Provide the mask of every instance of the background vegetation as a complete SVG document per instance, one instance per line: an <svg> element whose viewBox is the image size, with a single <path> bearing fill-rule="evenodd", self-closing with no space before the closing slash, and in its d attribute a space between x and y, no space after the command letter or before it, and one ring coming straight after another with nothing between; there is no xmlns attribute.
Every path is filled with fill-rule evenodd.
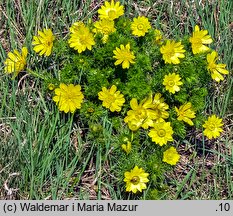
<svg viewBox="0 0 233 216"><path fill-rule="evenodd" d="M103 118L101 123L104 129L105 148L101 147L97 141L93 143L84 135L89 128L84 128L81 122L75 121L75 116L67 116L59 114L49 95L44 95L43 87L37 80L26 74L13 81L3 70L3 63L8 52L25 44L32 51L31 42L38 29L45 27L52 28L56 35L60 37L65 37L71 24L78 20L97 19L97 10L103 2L95 0L0 0L0 115L0 199L67 199L71 198L86 199L122 199L123 188L119 187L119 182L114 167L117 162L117 158L112 157L113 146L110 137L112 126L107 117ZM191 33L194 25L198 24L209 31L210 35L214 38L214 45L222 60L227 66L230 73L220 87L218 87L211 97L206 99L206 113L215 113L224 118L224 132L217 142L203 140L201 133L191 131L188 137L177 144L181 159L173 171L167 174L166 179L167 189L160 195L155 190L153 195L144 194L144 198L175 199L233 199L233 92L232 88L233 80L232 74L233 64L232 52L233 48L233 2L226 0L206 0L200 1L182 0L144 1L134 0L125 1L120 2L124 4L127 16L132 17L138 14L150 17L152 25L161 30L169 37ZM28 64L32 64L37 61L36 57L31 57ZM129 199L137 198L129 196Z"/></svg>

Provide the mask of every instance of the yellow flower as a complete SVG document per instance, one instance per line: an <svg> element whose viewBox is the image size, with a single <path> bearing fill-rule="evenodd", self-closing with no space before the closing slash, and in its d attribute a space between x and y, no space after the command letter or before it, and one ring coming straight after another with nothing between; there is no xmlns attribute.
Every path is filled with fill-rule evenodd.
<svg viewBox="0 0 233 216"><path fill-rule="evenodd" d="M108 36L112 33L116 31L116 29L114 27L114 21L112 20L107 19L103 19L98 21L94 24L95 29L93 29L94 34L95 33L99 33L103 34L103 38L102 39L103 43L106 43L108 39Z"/></svg>
<svg viewBox="0 0 233 216"><path fill-rule="evenodd" d="M156 120L156 122L162 122L169 117L169 113L165 110L168 110L169 108L168 103L167 105L164 101L164 99L160 93L156 93L152 102L153 106L153 110L156 115L155 116L154 120Z"/></svg>
<svg viewBox="0 0 233 216"><path fill-rule="evenodd" d="M160 30L156 29L155 28L154 33L155 43L159 44L163 43L161 42L163 38L162 32Z"/></svg>
<svg viewBox="0 0 233 216"><path fill-rule="evenodd" d="M148 178L147 178L149 175L149 173L145 173L145 172L142 168L138 168L138 166L135 166L130 172L126 172L124 173L125 179L124 177L124 182L126 182L126 192L131 192L136 193L137 191L142 192L142 190L147 188L146 183L149 182Z"/></svg>
<svg viewBox="0 0 233 216"><path fill-rule="evenodd" d="M34 50L37 54L38 52L40 56L44 55L46 56L50 56L52 51L53 43L53 42L55 39L55 38L51 30L52 29L43 29L43 31L38 31L38 36L33 36L33 40L32 45L34 45L33 51Z"/></svg>
<svg viewBox="0 0 233 216"><path fill-rule="evenodd" d="M81 108L81 104L83 101L84 97L81 91L81 86L79 85L75 85L71 84L67 85L63 83L61 83L59 88L56 88L55 91L55 95L53 98L53 99L56 103L58 105L58 109L61 111L63 111L66 113L70 112L73 113L77 110L75 109L79 109Z"/></svg>
<svg viewBox="0 0 233 216"><path fill-rule="evenodd" d="M209 50L209 47L208 47L203 44L211 44L213 41L210 35L208 35L208 31L206 30L200 30L199 26L197 24L194 29L193 35L191 36L189 40L192 45L192 48L193 54L201 53Z"/></svg>
<svg viewBox="0 0 233 216"><path fill-rule="evenodd" d="M171 126L170 127L170 122L161 122L159 123L155 123L153 127L148 134L152 139L152 141L161 146L165 144L167 144L168 141L173 141L172 134L173 134L173 130Z"/></svg>
<svg viewBox="0 0 233 216"><path fill-rule="evenodd" d="M118 88L114 85L109 89L108 89L105 87L103 87L101 92L98 93L99 99L103 101L102 105L107 108L110 109L111 112L118 111L116 112L120 112L121 108L125 101L124 95L119 93L121 92L120 91L116 91L117 89Z"/></svg>
<svg viewBox="0 0 233 216"><path fill-rule="evenodd" d="M210 139L215 138L220 136L220 133L223 131L222 126L223 126L222 119L217 117L216 115L211 115L203 125L204 129L205 127L204 134L208 139Z"/></svg>
<svg viewBox="0 0 233 216"><path fill-rule="evenodd" d="M167 40L166 45L163 45L160 49L161 54L163 55L163 58L166 64L167 63L171 64L171 63L175 64L179 64L180 62L179 58L183 58L186 56L183 53L186 51L182 48L185 46L181 45L181 42L177 42L177 44L175 41Z"/></svg>
<svg viewBox="0 0 233 216"><path fill-rule="evenodd" d="M227 66L224 64L216 64L217 59L218 55L219 54L215 51L210 52L212 53L207 54L207 60L208 64L207 68L211 74L212 79L213 79L218 82L221 80L224 80L223 76L220 74L227 74L230 72L224 68Z"/></svg>
<svg viewBox="0 0 233 216"><path fill-rule="evenodd" d="M153 99L152 95L151 95L143 100L142 100L139 105L136 98L134 98L130 101L130 105L132 110L127 111L127 115L124 119L125 123L127 123L129 127L132 131L136 131L137 130L141 127L145 129L149 129L148 128L153 126L154 122L163 122L164 120L165 119L169 117L169 113L166 111L169 107L164 101L164 99L162 98L160 93L156 93Z"/></svg>
<svg viewBox="0 0 233 216"><path fill-rule="evenodd" d="M136 117L132 119L129 121L125 120L127 119L127 116L124 120L127 124L128 122L128 126L130 130L135 131L139 129L144 123L144 125L148 125L148 122L146 123L145 124L143 120L145 119L149 120L151 119L147 119L146 113L144 112L143 112L141 116L139 117L141 118L136 118ZM143 111L145 110L141 110Z"/></svg>
<svg viewBox="0 0 233 216"><path fill-rule="evenodd" d="M148 104L148 100L144 101L142 101L139 105L136 98L134 98L130 101L130 105L132 110L127 111L127 115L124 119L125 123L128 123L129 128L133 131L135 131L142 127L145 129L149 128L148 127L153 125L153 120L149 118L148 114L146 109Z"/></svg>
<svg viewBox="0 0 233 216"><path fill-rule="evenodd" d="M163 162L165 162L171 165L177 165L175 164L179 161L180 157L180 156L177 151L174 147L171 147L164 152L163 153Z"/></svg>
<svg viewBox="0 0 233 216"><path fill-rule="evenodd" d="M93 45L95 45L94 37L93 35L87 27L81 22L77 22L73 24L70 29L71 34L70 38L68 42L71 48L74 48L76 51L77 49L79 54L87 49L91 50Z"/></svg>
<svg viewBox="0 0 233 216"><path fill-rule="evenodd" d="M128 154L130 153L132 146L130 141L127 141L127 144L122 144L121 146L124 151Z"/></svg>
<svg viewBox="0 0 233 216"><path fill-rule="evenodd" d="M121 45L120 44L120 48L116 48L113 52L115 55L112 57L117 59L116 63L115 61L115 65L117 65L122 64L122 68L125 69L125 68L129 68L131 62L131 64L136 63L133 61L135 58L134 53L130 51L130 44L125 45L127 46Z"/></svg>
<svg viewBox="0 0 233 216"><path fill-rule="evenodd" d="M180 87L179 86L183 84L180 80L181 80L181 77L177 74L173 73L169 73L167 76L166 74L163 80L163 85L164 85L166 90L174 94L176 94L174 93L180 91Z"/></svg>
<svg viewBox="0 0 233 216"><path fill-rule="evenodd" d="M106 1L104 6L103 4L99 10L98 9L99 18L102 19L106 19L104 18L112 20L116 19L124 14L124 8L121 4L120 6L120 2L116 2L116 4L115 5L114 0L111 0L111 3L110 3Z"/></svg>
<svg viewBox="0 0 233 216"><path fill-rule="evenodd" d="M15 73L14 77L15 76L17 76L19 72L24 70L26 66L26 60L28 52L28 49L25 47L23 47L22 50L22 54L21 54L16 50L13 51L13 53L11 52L8 53L8 58L5 60L4 65L5 63L5 67L4 69L6 73Z"/></svg>
<svg viewBox="0 0 233 216"><path fill-rule="evenodd" d="M131 26L132 34L136 36L145 36L145 32L146 34L151 27L150 23L147 18L143 16L139 16L138 18L134 18L132 23Z"/></svg>
<svg viewBox="0 0 233 216"><path fill-rule="evenodd" d="M187 123L191 126L193 126L194 125L191 119L196 118L195 113L192 109L192 105L189 101L188 103L186 103L182 105L181 105L179 109L176 106L175 109L177 113L178 117L177 119L180 121L183 121Z"/></svg>

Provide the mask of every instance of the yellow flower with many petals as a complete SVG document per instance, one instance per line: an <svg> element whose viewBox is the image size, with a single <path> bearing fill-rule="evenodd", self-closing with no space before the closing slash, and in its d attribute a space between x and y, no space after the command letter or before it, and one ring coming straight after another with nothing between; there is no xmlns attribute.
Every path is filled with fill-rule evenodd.
<svg viewBox="0 0 233 216"><path fill-rule="evenodd" d="M216 138L219 137L221 132L223 131L222 126L223 126L222 119L217 117L216 115L214 115L210 116L207 120L203 125L204 129L205 127L204 134L208 139Z"/></svg>
<svg viewBox="0 0 233 216"><path fill-rule="evenodd" d="M131 25L132 34L136 36L145 36L145 32L146 34L151 27L150 23L147 18L143 16L139 16L139 17L133 19L133 21Z"/></svg>
<svg viewBox="0 0 233 216"><path fill-rule="evenodd" d="M26 65L26 60L28 52L28 49L25 47L23 47L22 50L22 54L19 53L19 51L15 50L13 52L9 52L7 56L9 57L4 61L5 66L4 71L7 73L15 73L14 76L17 76L19 72L23 71L25 69Z"/></svg>
<svg viewBox="0 0 233 216"><path fill-rule="evenodd" d="M158 123L154 123L153 127L148 134L152 139L152 141L161 146L165 144L167 144L168 141L173 141L173 136L172 138L173 132L173 130L170 124L170 122L160 122Z"/></svg>
<svg viewBox="0 0 233 216"><path fill-rule="evenodd" d="M101 33L103 36L102 40L104 44L105 43L106 43L108 39L108 36L112 33L116 31L115 27L114 26L114 21L112 20L107 19L104 19L100 20L94 23L94 27L95 27L93 30L94 33Z"/></svg>
<svg viewBox="0 0 233 216"><path fill-rule="evenodd" d="M174 147L171 147L164 152L163 153L163 162L165 162L171 165L177 165L175 164L179 161L180 157L180 156L177 151Z"/></svg>
<svg viewBox="0 0 233 216"><path fill-rule="evenodd" d="M208 35L208 31L206 30L200 30L199 26L197 24L194 29L194 31L192 35L189 40L192 45L192 48L193 54L196 54L208 51L209 49L210 48L205 45L203 44L211 44L213 41L210 35Z"/></svg>
<svg viewBox="0 0 233 216"><path fill-rule="evenodd" d="M192 109L192 105L189 101L188 103L186 103L182 105L181 105L179 109L176 106L175 109L177 113L178 117L177 119L180 121L183 121L187 123L191 126L193 126L194 125L191 119L195 118L195 113Z"/></svg>
<svg viewBox="0 0 233 216"><path fill-rule="evenodd" d="M132 145L130 141L127 141L127 144L122 144L121 146L124 151L128 154L129 154L132 148Z"/></svg>
<svg viewBox="0 0 233 216"><path fill-rule="evenodd" d="M169 106L165 103L163 98L162 98L160 93L156 93L153 99L152 95L151 95L143 100L138 104L137 100L138 99L134 98L130 101L130 105L132 110L127 111L127 115L124 119L125 123L127 123L129 127L132 131L136 131L137 130L141 127L144 129L148 129L148 128L153 126L154 122L164 122L164 119L169 118L169 113L165 110L169 109Z"/></svg>
<svg viewBox="0 0 233 216"><path fill-rule="evenodd" d="M227 74L230 72L224 68L227 66L224 64L216 64L217 59L218 55L219 54L215 51L210 52L212 53L207 54L207 60L208 64L207 68L211 75L212 79L213 79L218 82L221 80L224 80L224 77L220 74Z"/></svg>
<svg viewBox="0 0 233 216"><path fill-rule="evenodd" d="M90 32L89 28L84 25L84 23L80 22L76 22L71 26L70 31L71 33L70 38L68 42L71 48L75 48L73 49L78 50L78 53L80 53L86 50L86 49L91 50L93 45L95 45L94 37L92 33Z"/></svg>
<svg viewBox="0 0 233 216"><path fill-rule="evenodd" d="M38 36L33 36L33 40L32 45L34 45L34 46L33 50L37 53L42 56L42 55L49 56L51 55L53 44L53 40L54 42L55 38L53 34L51 29L43 29L43 31L38 31Z"/></svg>
<svg viewBox="0 0 233 216"><path fill-rule="evenodd" d="M103 4L99 10L98 9L99 18L102 19L108 19L112 20L116 19L124 14L124 8L121 4L120 6L120 2L116 2L116 4L115 5L114 0L111 0L111 3L106 1L104 5Z"/></svg>
<svg viewBox="0 0 233 216"><path fill-rule="evenodd" d="M121 108L123 105L125 101L124 95L119 92L121 91L117 91L117 87L114 85L109 89L108 89L105 87L103 87L101 92L98 93L99 99L103 101L102 105L107 108L110 109L111 112L118 111L116 112L120 112Z"/></svg>
<svg viewBox="0 0 233 216"><path fill-rule="evenodd" d="M53 97L53 101L55 101L60 111L64 111L66 113L70 112L73 113L77 110L75 109L79 109L81 108L81 104L83 101L84 97L81 91L81 86L79 85L75 85L71 84L67 85L63 83L61 83L59 87L55 89L55 96Z"/></svg>
<svg viewBox="0 0 233 216"><path fill-rule="evenodd" d="M149 114L147 108L149 108L149 105L152 105L149 98L149 100L143 100L139 105L136 98L134 98L130 101L130 105L132 110L127 111L127 115L124 119L125 123L128 123L129 128L133 131L135 131L139 129L141 127L145 129L149 128L148 127L153 125L153 121L150 117L153 115L151 110Z"/></svg>
<svg viewBox="0 0 233 216"><path fill-rule="evenodd" d="M115 55L112 57L117 59L116 63L115 61L115 65L117 65L122 64L122 68L125 69L125 68L129 68L131 62L131 64L133 64L136 62L132 60L136 59L135 58L134 54L130 50L130 44L125 45L127 46L121 45L120 44L120 48L116 48L113 52Z"/></svg>
<svg viewBox="0 0 233 216"><path fill-rule="evenodd" d="M167 76L166 74L163 80L163 85L164 85L166 90L174 94L176 94L174 93L180 91L180 87L179 86L183 84L180 80L181 80L181 77L177 74L173 73L169 73Z"/></svg>
<svg viewBox="0 0 233 216"><path fill-rule="evenodd" d="M180 41L176 43L176 42L171 40L167 40L166 45L161 46L160 51L163 56L163 61L164 59L165 63L174 64L179 64L180 62L179 58L183 58L186 56L183 53L185 52L183 44L182 46Z"/></svg>
<svg viewBox="0 0 233 216"><path fill-rule="evenodd" d="M146 98L141 102L144 109L146 109L147 118L156 122L163 122L164 120L165 119L169 117L169 113L165 110L169 109L169 107L164 101L164 99L160 93L156 93L154 97L154 99L152 94L147 98ZM151 126L151 123L150 125L147 126ZM147 129L146 127L145 129Z"/></svg>
<svg viewBox="0 0 233 216"><path fill-rule="evenodd" d="M142 190L147 188L146 183L149 182L148 178L149 174L145 172L142 168L140 168L137 166L135 166L130 172L126 172L124 173L125 179L124 177L124 182L126 182L126 192L130 192L132 191L133 193L142 192Z"/></svg>

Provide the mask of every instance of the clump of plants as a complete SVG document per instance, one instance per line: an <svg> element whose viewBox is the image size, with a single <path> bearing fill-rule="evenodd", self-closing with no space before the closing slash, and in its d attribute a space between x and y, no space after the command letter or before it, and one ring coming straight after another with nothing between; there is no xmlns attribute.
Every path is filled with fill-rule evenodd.
<svg viewBox="0 0 233 216"><path fill-rule="evenodd" d="M23 47L21 53L16 50L8 53L8 57L5 61L5 72L17 77L20 72L25 71L30 74L41 79L41 84L45 86L45 92L49 93L59 112L70 117L67 113L71 113L88 129L85 134L89 139L104 145L106 139L103 135L105 128L102 123L104 118L108 118L112 126L110 144L113 149L110 156L115 158L114 172L119 181L119 185L125 185L123 194L131 193L140 199L143 190L148 190L148 199L158 198L158 194L166 188L164 174L179 162L180 156L176 144L187 136L187 131L203 129L203 135L208 139L214 139L220 136L223 129L222 119L213 113L206 115L204 111L206 107L206 97L210 95L214 87L213 82L220 83L228 72L226 65L218 62L218 53L209 47L213 41L207 30L203 30L197 24L194 28L192 35L185 35L178 38L166 38L160 30L154 28L147 17L139 16L132 19L124 16L124 7L118 2L110 2L105 2L98 11L99 18L96 22L89 21L85 22L79 21L71 24L68 40L55 36L51 29L44 29L38 32L33 38L32 44L34 52L29 55L39 54L39 59L45 59L56 67L40 64L36 62L32 65L27 64L28 58L28 47Z"/></svg>

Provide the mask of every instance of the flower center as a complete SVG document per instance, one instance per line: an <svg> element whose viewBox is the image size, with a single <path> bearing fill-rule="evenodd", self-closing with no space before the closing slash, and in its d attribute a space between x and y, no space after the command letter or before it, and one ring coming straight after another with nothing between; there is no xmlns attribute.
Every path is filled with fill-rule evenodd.
<svg viewBox="0 0 233 216"><path fill-rule="evenodd" d="M80 45L81 44L85 44L87 39L86 35L81 35L79 38Z"/></svg>
<svg viewBox="0 0 233 216"><path fill-rule="evenodd" d="M122 59L127 60L129 61L133 59L133 57L131 53L129 52L131 51L125 50L122 54Z"/></svg>
<svg viewBox="0 0 233 216"><path fill-rule="evenodd" d="M195 44L195 46L201 46L202 44L202 40L199 38L193 38L193 44Z"/></svg>
<svg viewBox="0 0 233 216"><path fill-rule="evenodd" d="M136 185L140 182L140 178L138 176L134 176L130 181L132 184Z"/></svg>
<svg viewBox="0 0 233 216"><path fill-rule="evenodd" d="M216 69L216 64L214 62L210 62L212 63L209 63L208 67L211 71L212 70Z"/></svg>
<svg viewBox="0 0 233 216"><path fill-rule="evenodd" d="M142 108L140 108L136 110L135 116L139 119L145 119L147 117L146 112L146 110Z"/></svg>
<svg viewBox="0 0 233 216"><path fill-rule="evenodd" d="M178 115L181 117L185 117L185 113L186 115L185 111L181 110L180 109ZM187 115L186 116L187 118Z"/></svg>
<svg viewBox="0 0 233 216"><path fill-rule="evenodd" d="M110 9L108 12L108 15L110 19L114 19L116 16L116 11L114 9Z"/></svg>
<svg viewBox="0 0 233 216"><path fill-rule="evenodd" d="M168 86L173 87L175 84L176 83L172 80L171 80L169 81L168 82Z"/></svg>
<svg viewBox="0 0 233 216"><path fill-rule="evenodd" d="M164 129L160 129L158 132L158 136L160 137L164 137L166 135L166 131Z"/></svg>
<svg viewBox="0 0 233 216"><path fill-rule="evenodd" d="M211 124L209 124L208 128L210 129L208 130L214 131L216 127L215 126L212 122Z"/></svg>
<svg viewBox="0 0 233 216"><path fill-rule="evenodd" d="M168 161L172 161L173 159L173 154L172 153L168 153L166 156L166 158Z"/></svg>
<svg viewBox="0 0 233 216"><path fill-rule="evenodd" d="M67 101L71 102L73 100L75 96L74 97L73 93L69 92L66 92L66 96L65 97Z"/></svg>
<svg viewBox="0 0 233 216"><path fill-rule="evenodd" d="M170 58L174 56L175 52L173 47L171 47L167 50L166 54L168 58Z"/></svg>
<svg viewBox="0 0 233 216"><path fill-rule="evenodd" d="M12 67L17 70L17 67L19 67L19 70L23 70L25 65L26 65L26 60L23 58L19 58L21 59L16 59L16 61L14 62L16 65Z"/></svg>
<svg viewBox="0 0 233 216"><path fill-rule="evenodd" d="M138 24L137 27L138 30L143 30L143 25L142 24Z"/></svg>
<svg viewBox="0 0 233 216"><path fill-rule="evenodd" d="M114 95L110 95L110 93L106 99L106 101L108 104L112 104L115 100L115 99Z"/></svg>

